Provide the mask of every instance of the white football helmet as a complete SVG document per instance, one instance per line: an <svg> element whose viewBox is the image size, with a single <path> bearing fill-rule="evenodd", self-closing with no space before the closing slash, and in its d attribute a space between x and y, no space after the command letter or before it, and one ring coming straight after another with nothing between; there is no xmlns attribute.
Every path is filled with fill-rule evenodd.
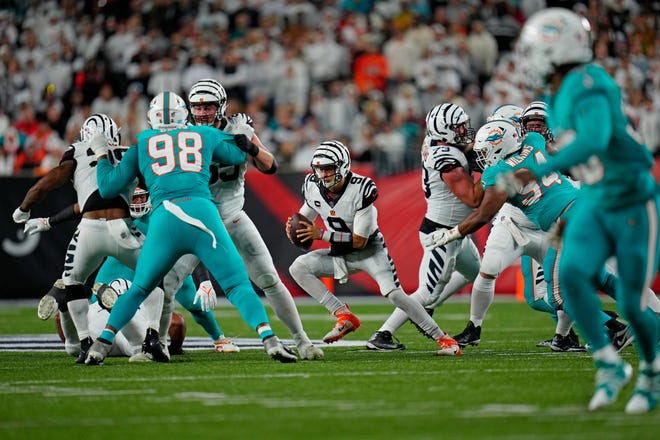
<svg viewBox="0 0 660 440"><path fill-rule="evenodd" d="M552 141L554 137L547 124L548 122L548 105L542 101L533 101L525 108L522 114L522 120L523 128L526 132L531 131L539 133L548 141ZM528 128L528 123L532 121L539 121L543 124L536 124L539 128Z"/></svg>
<svg viewBox="0 0 660 440"><path fill-rule="evenodd" d="M518 135L521 139L523 133L522 116L523 112L522 108L513 104L503 104L494 109L487 117L487 122L495 120L503 119L508 120L515 126L518 131Z"/></svg>
<svg viewBox="0 0 660 440"><path fill-rule="evenodd" d="M333 187L345 178L349 174L351 163L350 153L347 147L342 143L335 140L323 142L315 149L311 163L311 167L314 172L320 187L324 187L328 189ZM335 171L334 180L326 183L322 179L322 174L320 168L328 166L335 166Z"/></svg>
<svg viewBox="0 0 660 440"><path fill-rule="evenodd" d="M116 295L121 295L124 293L131 287L132 283L131 281L126 279L120 278L112 280L108 285L118 294Z"/></svg>
<svg viewBox="0 0 660 440"><path fill-rule="evenodd" d="M438 141L451 145L458 146L465 146L474 140L475 131L470 125L470 118L463 108L455 104L449 103L444 103L433 108L426 116L427 135L431 138L431 143Z"/></svg>
<svg viewBox="0 0 660 440"><path fill-rule="evenodd" d="M167 91L160 93L153 98L149 105L148 115L148 122L153 129L165 130L185 127L187 124L188 112L184 100L179 96L172 92Z"/></svg>
<svg viewBox="0 0 660 440"><path fill-rule="evenodd" d="M150 198L149 191L143 189L139 187L136 187L133 193L131 205L130 203L129 208L132 218L139 218L147 214L151 210L152 206ZM146 195L147 196L144 202L135 198Z"/></svg>
<svg viewBox="0 0 660 440"><path fill-rule="evenodd" d="M482 126L477 132L473 149L476 155L476 161L479 166L484 169L495 164L507 156L520 150L521 145L520 137L517 128L509 120L503 119L495 119Z"/></svg>
<svg viewBox="0 0 660 440"><path fill-rule="evenodd" d="M212 79L201 79L194 84L190 90L188 100L191 108L192 118L196 125L212 125L225 116L228 101L226 91L220 83ZM214 116L195 116L192 110L198 104L207 104L210 103L219 106Z"/></svg>
<svg viewBox="0 0 660 440"><path fill-rule="evenodd" d="M120 145L121 141L120 129L119 128L113 119L104 114L93 114L86 119L83 123L80 130L80 140L87 143L96 133L101 132L104 134L108 142L108 147L116 147Z"/></svg>
<svg viewBox="0 0 660 440"><path fill-rule="evenodd" d="M548 76L560 66L568 64L577 64L590 62L593 57L591 28L587 19L567 9L561 8L548 8L533 14L526 22L521 32L516 48L516 53L523 75L531 87L543 87L547 81Z"/></svg>

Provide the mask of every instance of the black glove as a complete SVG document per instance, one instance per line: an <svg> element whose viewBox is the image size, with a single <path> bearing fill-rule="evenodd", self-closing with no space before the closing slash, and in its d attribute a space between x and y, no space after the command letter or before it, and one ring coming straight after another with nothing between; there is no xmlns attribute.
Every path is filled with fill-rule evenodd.
<svg viewBox="0 0 660 440"><path fill-rule="evenodd" d="M248 139L245 135L241 134L237 134L233 137L238 148L252 156L257 156L259 152L259 147L250 141Z"/></svg>

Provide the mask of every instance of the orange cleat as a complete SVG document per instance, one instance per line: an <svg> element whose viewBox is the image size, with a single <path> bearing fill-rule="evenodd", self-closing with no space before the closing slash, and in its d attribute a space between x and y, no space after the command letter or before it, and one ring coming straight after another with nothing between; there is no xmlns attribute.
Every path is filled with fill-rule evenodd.
<svg viewBox="0 0 660 440"><path fill-rule="evenodd" d="M335 342L351 332L355 331L360 327L361 323L358 317L349 310L348 305L346 305L345 308L335 312L335 314L337 321L332 330L324 336L323 341L329 344Z"/></svg>
<svg viewBox="0 0 660 440"><path fill-rule="evenodd" d="M437 356L457 356L462 354L459 344L445 332L437 341L441 349L437 351Z"/></svg>

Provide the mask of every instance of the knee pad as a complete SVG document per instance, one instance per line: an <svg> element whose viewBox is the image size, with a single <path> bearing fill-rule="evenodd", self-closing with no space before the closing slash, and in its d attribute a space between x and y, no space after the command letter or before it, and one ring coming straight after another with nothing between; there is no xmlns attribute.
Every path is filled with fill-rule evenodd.
<svg viewBox="0 0 660 440"><path fill-rule="evenodd" d="M254 280L256 285L261 289L264 290L274 286L280 281L276 273L265 273L260 275Z"/></svg>
<svg viewBox="0 0 660 440"><path fill-rule="evenodd" d="M289 268L289 272L293 278L293 279L297 281L303 273L309 272L308 268L304 263L300 261L300 258L296 258Z"/></svg>

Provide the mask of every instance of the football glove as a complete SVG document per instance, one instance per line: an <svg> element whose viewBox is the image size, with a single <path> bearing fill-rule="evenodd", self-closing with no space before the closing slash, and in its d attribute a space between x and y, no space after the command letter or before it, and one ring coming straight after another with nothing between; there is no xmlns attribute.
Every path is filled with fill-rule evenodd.
<svg viewBox="0 0 660 440"><path fill-rule="evenodd" d="M426 236L422 239L422 243L424 247L428 250L432 250L438 247L459 239L463 237L460 233L457 226L450 229L439 229Z"/></svg>
<svg viewBox="0 0 660 440"><path fill-rule="evenodd" d="M24 223L28 221L30 217L30 210L26 211L24 211L19 207L14 211L13 216L13 218L14 222L20 224Z"/></svg>
<svg viewBox="0 0 660 440"><path fill-rule="evenodd" d="M254 144L255 143L250 142L248 138L244 135L240 134L235 134L234 137L235 142L238 148L252 156L257 156L259 152L259 147Z"/></svg>
<svg viewBox="0 0 660 440"><path fill-rule="evenodd" d="M252 125L252 119L247 115L243 113L238 114L234 115L227 120L227 125L224 130L232 134L244 134L248 140L252 139L255 131Z"/></svg>
<svg viewBox="0 0 660 440"><path fill-rule="evenodd" d="M96 156L97 160L101 158L100 157L108 154L108 142L106 137L103 132L98 132L93 135L89 141L89 146L92 150Z"/></svg>
<svg viewBox="0 0 660 440"><path fill-rule="evenodd" d="M26 235L32 235L50 230L51 226L48 218L35 218L33 219L29 219L25 224L24 231Z"/></svg>
<svg viewBox="0 0 660 440"><path fill-rule="evenodd" d="M204 312L211 310L215 307L217 299L216 293L210 280L207 280L200 283L197 291L194 298L193 304L195 304L199 301L201 308Z"/></svg>

